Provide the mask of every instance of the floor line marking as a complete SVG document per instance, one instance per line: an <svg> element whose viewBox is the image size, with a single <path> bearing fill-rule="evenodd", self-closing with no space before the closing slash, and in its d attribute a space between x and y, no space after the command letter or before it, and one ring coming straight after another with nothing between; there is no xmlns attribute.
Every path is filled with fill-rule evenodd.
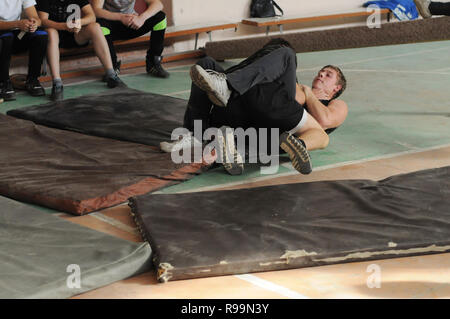
<svg viewBox="0 0 450 319"><path fill-rule="evenodd" d="M343 68L342 70L346 72L374 72L393 73L398 73L417 74L431 74L436 75L434 74L443 75L450 75L450 72L443 72L423 71L419 71L399 70L384 70L364 69L349 69Z"/></svg>
<svg viewBox="0 0 450 319"><path fill-rule="evenodd" d="M434 49L431 49L419 51L407 53L395 55L379 57L355 61L339 63L334 63L339 66L351 64L355 64L359 63L375 61L379 60L383 60L391 58L402 57L407 56L416 55L424 53L434 52L442 50L448 50L449 48L448 46L446 47ZM303 68L297 68L298 71L319 70L318 69L322 67L323 66L316 66L316 67L301 69Z"/></svg>
<svg viewBox="0 0 450 319"><path fill-rule="evenodd" d="M253 275L247 274L242 275L235 275L235 277L248 282L263 289L271 291L292 299L311 299L306 296L285 287L278 285L266 280L257 277Z"/></svg>
<svg viewBox="0 0 450 319"><path fill-rule="evenodd" d="M189 93L191 92L190 88L189 90L184 90L182 91L167 93L163 95L167 95L167 96L180 94Z"/></svg>
<svg viewBox="0 0 450 319"><path fill-rule="evenodd" d="M243 181L226 183L218 185L206 186L178 192L174 193L176 194L207 191L212 191L220 188L238 186L277 178L290 176L300 174L293 168L291 163L286 163L279 165L291 169L292 171L284 173L265 176L260 176L247 179ZM312 170L315 171L320 171L350 165L357 164L391 158L397 157L430 151L442 148L450 147L450 143L431 147L417 150L409 150L401 152L382 155L372 157L363 159L347 161L342 162L338 163L320 166ZM159 191L154 194L163 194Z"/></svg>
<svg viewBox="0 0 450 319"><path fill-rule="evenodd" d="M91 216L95 218L111 225L119 229L132 234L135 235L140 235L140 233L134 228L124 224L121 222L113 218L104 215L100 213L92 213L88 215Z"/></svg>

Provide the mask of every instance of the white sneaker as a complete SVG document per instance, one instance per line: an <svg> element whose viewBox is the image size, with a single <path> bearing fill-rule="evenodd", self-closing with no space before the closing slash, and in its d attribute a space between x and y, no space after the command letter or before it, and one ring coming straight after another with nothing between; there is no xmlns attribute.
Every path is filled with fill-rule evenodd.
<svg viewBox="0 0 450 319"><path fill-rule="evenodd" d="M216 105L225 107L227 104L232 92L229 88L226 79L227 79L226 74L222 73L213 70L207 69L203 69L200 65L195 65L191 67L190 74L192 81L196 85L201 89L206 92L210 100Z"/></svg>
<svg viewBox="0 0 450 319"><path fill-rule="evenodd" d="M174 152L178 152L179 150L194 147L198 147L202 145L202 144L199 140L192 136L192 133L187 133L189 134L182 135L178 141L168 142L161 142L160 145L160 149L165 152L169 153Z"/></svg>
<svg viewBox="0 0 450 319"><path fill-rule="evenodd" d="M420 14L423 18L428 18L432 17L432 15L429 9L429 6L431 1L429 0L414 0L416 6Z"/></svg>

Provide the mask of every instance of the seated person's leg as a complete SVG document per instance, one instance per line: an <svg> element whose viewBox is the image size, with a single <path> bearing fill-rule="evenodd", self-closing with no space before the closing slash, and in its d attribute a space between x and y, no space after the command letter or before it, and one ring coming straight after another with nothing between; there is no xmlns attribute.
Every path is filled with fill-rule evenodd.
<svg viewBox="0 0 450 319"><path fill-rule="evenodd" d="M29 94L33 96L41 96L45 95L45 91L38 79L40 75L42 63L46 53L48 40L48 36L47 32L39 28L33 33L27 33L20 39L14 41L13 52L20 52L27 48L29 52L28 73L26 83L26 88Z"/></svg>
<svg viewBox="0 0 450 319"><path fill-rule="evenodd" d="M146 70L148 74L158 77L163 78L169 77L169 73L163 69L161 64L162 58L162 54L164 47L164 38L167 25L166 15L163 11L159 11L157 14L146 20L145 25L140 29L148 30L146 29L150 27L151 33L149 48L146 55Z"/></svg>
<svg viewBox="0 0 450 319"><path fill-rule="evenodd" d="M60 39L59 32L55 29L51 28L47 28L46 32L47 31L49 39L47 47L47 58L49 66L51 73L53 83L52 88L50 99L54 101L58 101L63 99L63 86L60 71L60 52L59 47Z"/></svg>
<svg viewBox="0 0 450 319"><path fill-rule="evenodd" d="M128 28L119 21L108 20L104 19L97 19L97 23L99 23L108 45L113 66L117 73L118 71L119 73L121 64L119 60L118 62L116 51L114 45L114 41L121 40L127 40L135 37L129 35L129 30L133 29Z"/></svg>
<svg viewBox="0 0 450 319"><path fill-rule="evenodd" d="M15 100L15 92L11 83L9 75L9 71L12 52L14 35L12 31L0 31L0 97L5 101L10 101Z"/></svg>
<svg viewBox="0 0 450 319"><path fill-rule="evenodd" d="M82 45L92 41L93 46L97 56L105 69L106 79L108 87L113 88L119 86L126 86L120 79L114 70L107 42L100 26L98 23L94 22L84 26L81 29L78 33L74 35L75 40L78 45Z"/></svg>

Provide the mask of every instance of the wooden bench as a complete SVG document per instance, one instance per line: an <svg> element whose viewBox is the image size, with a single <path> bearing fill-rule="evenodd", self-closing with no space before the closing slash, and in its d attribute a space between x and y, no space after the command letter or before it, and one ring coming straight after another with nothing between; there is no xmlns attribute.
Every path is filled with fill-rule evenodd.
<svg viewBox="0 0 450 319"><path fill-rule="evenodd" d="M171 26L166 28L165 38L169 38L178 37L195 34L195 42L194 51L187 52L183 52L164 57L163 62L175 61L180 59L197 58L204 54L197 50L199 34L203 32L207 33L211 42L212 38L211 32L217 30L233 29L237 30L238 23L226 21L218 21L216 22L204 23L176 26ZM150 35L143 35L143 36L129 40L115 41L115 45L117 49L135 47L149 43ZM94 51L92 44L84 47L67 49L61 48L60 53L61 57L70 57L79 56L87 54L92 54ZM145 66L145 61L136 61L128 63L122 65L122 69ZM50 78L47 74L47 61L44 59L42 76L43 74L45 76L41 79L47 82ZM65 74L61 76L64 78L83 74L86 72L77 70L79 71L70 72L73 74Z"/></svg>
<svg viewBox="0 0 450 319"><path fill-rule="evenodd" d="M195 41L194 50L197 50L199 33L207 32L210 41L212 41L212 37L211 32L217 30L233 29L237 30L238 24L233 22L225 21L218 21L215 22L196 24L176 26L171 26L167 27L165 34L165 39L169 38L178 37L195 34ZM148 43L151 35L143 35L143 36L136 38L128 40L119 41L115 41L115 45L117 48L131 46ZM61 56L71 56L94 51L92 45L84 47L80 48L60 49Z"/></svg>
<svg viewBox="0 0 450 319"><path fill-rule="evenodd" d="M242 20L242 23L247 25L259 27L266 27L266 35L268 35L271 26L275 25L279 27L280 33L283 33L283 25L287 24L296 23L300 23L331 20L334 19L338 19L356 17L364 17L369 16L373 14L373 10L368 12L365 10L357 10L353 11L346 11L330 13L325 15L321 14L314 14L291 16L272 17L266 18L250 18ZM389 9L380 9L380 14L388 14L388 21L390 20L390 16L391 12Z"/></svg>

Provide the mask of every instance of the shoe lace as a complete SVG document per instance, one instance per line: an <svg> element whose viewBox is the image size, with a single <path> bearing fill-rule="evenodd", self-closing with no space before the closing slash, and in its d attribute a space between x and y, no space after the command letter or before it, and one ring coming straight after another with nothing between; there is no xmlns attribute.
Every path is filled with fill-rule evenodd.
<svg viewBox="0 0 450 319"><path fill-rule="evenodd" d="M227 77L225 73L214 71L216 70L206 69L205 70L211 77L216 83L216 87L219 89L221 94L228 95L229 89L226 81L227 79Z"/></svg>

